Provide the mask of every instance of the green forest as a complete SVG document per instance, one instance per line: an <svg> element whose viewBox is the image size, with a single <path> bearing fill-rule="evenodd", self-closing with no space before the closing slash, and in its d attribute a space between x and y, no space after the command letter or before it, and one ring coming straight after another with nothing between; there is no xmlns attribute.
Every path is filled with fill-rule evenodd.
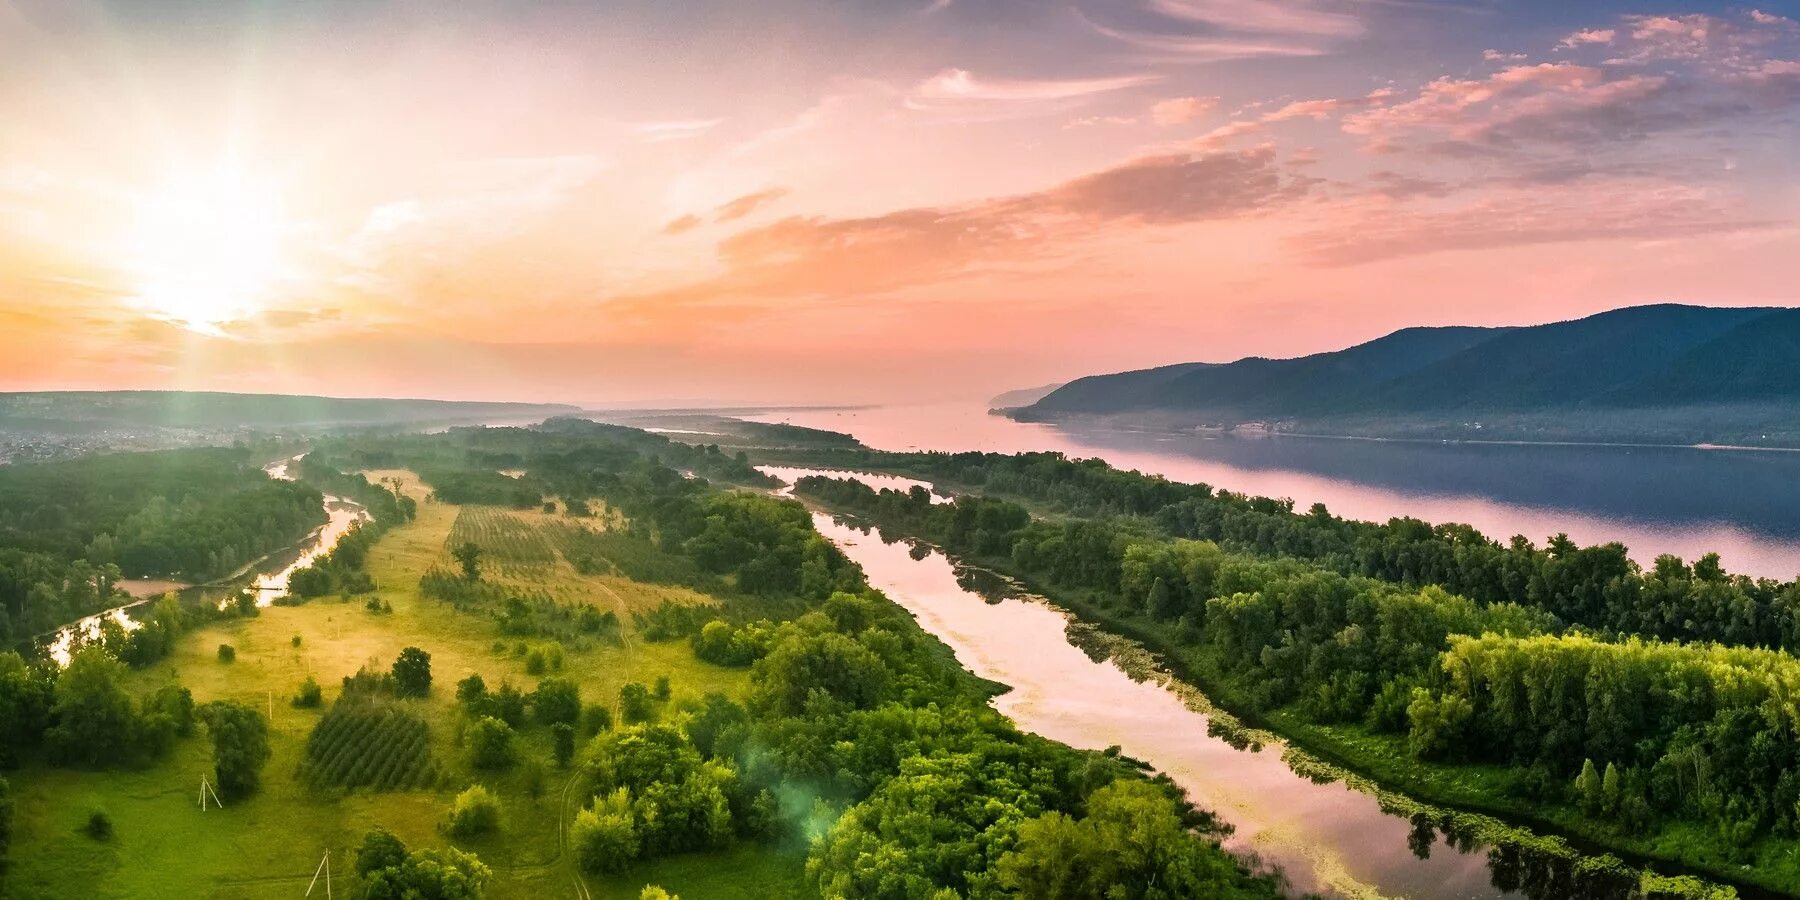
<svg viewBox="0 0 1800 900"><path fill-rule="evenodd" d="M128 599L118 586L123 579L152 577L199 583L222 578L266 554L293 544L326 521L319 489L303 482L273 480L244 449L211 448L98 455L56 462L0 466L0 638L19 640Z"/></svg>
<svg viewBox="0 0 1800 900"><path fill-rule="evenodd" d="M1689 564L1668 555L1641 569L1618 544L1581 548L1559 534L1540 547L1522 537L1496 542L1464 526L1399 519L1374 524L1338 519L1319 506L1300 513L1290 503L1178 483L1055 454L860 454L855 462L840 454L818 462L908 474L959 494L952 503L934 505L925 489L878 491L851 480L803 477L796 493L1020 577L1088 618L1148 644L1218 700L1330 757L1430 799L1526 817L1604 844L1788 891L1800 888L1800 870L1787 853L1800 822L1800 767L1793 696L1800 585L1726 574L1712 554ZM1507 774L1498 783L1480 776L1496 764Z"/></svg>

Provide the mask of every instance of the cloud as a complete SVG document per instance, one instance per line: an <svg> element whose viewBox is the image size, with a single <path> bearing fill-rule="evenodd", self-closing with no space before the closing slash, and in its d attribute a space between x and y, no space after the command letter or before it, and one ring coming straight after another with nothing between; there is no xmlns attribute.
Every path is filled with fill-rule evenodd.
<svg viewBox="0 0 1800 900"><path fill-rule="evenodd" d="M676 236L687 233L702 224L702 220L693 214L687 214L676 218L664 225L662 230L665 235Z"/></svg>
<svg viewBox="0 0 1800 900"><path fill-rule="evenodd" d="M1128 116L1110 115L1106 116L1086 116L1071 120L1063 126L1065 130L1101 126L1130 126L1139 124L1138 118Z"/></svg>
<svg viewBox="0 0 1800 900"><path fill-rule="evenodd" d="M637 123L631 126L631 130L642 140L653 143L690 139L702 136L724 122L723 118L660 121Z"/></svg>
<svg viewBox="0 0 1800 900"><path fill-rule="evenodd" d="M784 188L775 187L737 197L715 208L715 222L726 223L748 216L760 208L785 196L789 192Z"/></svg>
<svg viewBox="0 0 1800 900"><path fill-rule="evenodd" d="M1313 99L1291 102L1254 118L1235 120L1212 130L1195 141L1197 148L1210 149L1219 147L1235 138L1264 132L1272 124L1298 119L1322 120L1350 112L1379 107L1386 103L1394 93L1390 88L1380 88L1358 97Z"/></svg>
<svg viewBox="0 0 1800 900"><path fill-rule="evenodd" d="M1159 126L1173 126L1187 123L1206 115L1218 106L1220 98L1216 96L1201 97L1188 96L1165 99L1157 102L1151 108L1151 119Z"/></svg>
<svg viewBox="0 0 1800 900"><path fill-rule="evenodd" d="M1292 239L1292 246L1315 265L1352 266L1391 259L1437 253L1604 240L1663 240L1766 229L1777 223L1736 214L1706 189L1654 180L1620 179L1595 182L1582 188L1547 191L1534 187L1495 187L1453 206L1397 204L1382 196L1342 207L1329 225L1306 232Z"/></svg>
<svg viewBox="0 0 1800 900"><path fill-rule="evenodd" d="M838 301L925 284L940 284L970 272L1000 266L1041 263L1102 228L1168 225L1255 216L1303 195L1308 183L1283 176L1272 147L1239 152L1207 154L1176 153L1137 158L1036 192L999 197L960 206L907 208L875 216L843 218L794 216L734 234L717 245L725 274L672 290L617 298L612 309L619 314L661 314L671 304L729 305L771 299L831 298Z"/></svg>
<svg viewBox="0 0 1800 900"><path fill-rule="evenodd" d="M1616 29L1588 29L1575 32L1568 35L1558 42L1557 47L1563 49L1571 49L1587 45L1598 45L1610 44L1614 41L1617 34Z"/></svg>
<svg viewBox="0 0 1800 900"><path fill-rule="evenodd" d="M1157 81L1162 76L1142 74L1083 79L1055 80L983 79L964 69L953 68L944 70L918 84L906 98L905 105L917 110L951 109L983 104L1035 104L1075 100L1134 87Z"/></svg>
<svg viewBox="0 0 1800 900"><path fill-rule="evenodd" d="M1528 54L1520 52L1505 52L1493 49L1487 49L1483 51L1482 57L1485 61L1494 62L1522 62L1529 58Z"/></svg>
<svg viewBox="0 0 1800 900"><path fill-rule="evenodd" d="M1364 33L1365 25L1357 16L1328 9L1325 5L1267 0L1148 0L1147 7L1172 19L1241 31L1268 34L1290 34L1341 37L1354 37Z"/></svg>
<svg viewBox="0 0 1800 900"><path fill-rule="evenodd" d="M1151 57L1188 62L1204 62L1267 56L1314 56L1329 52L1338 44L1365 35L1368 26L1349 3L1315 0L1081 0L1075 11L1097 33Z"/></svg>

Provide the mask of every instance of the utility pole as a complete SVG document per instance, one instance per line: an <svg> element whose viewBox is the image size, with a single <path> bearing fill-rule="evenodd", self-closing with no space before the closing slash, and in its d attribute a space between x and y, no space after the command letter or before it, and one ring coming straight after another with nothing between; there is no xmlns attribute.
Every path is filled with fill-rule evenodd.
<svg viewBox="0 0 1800 900"><path fill-rule="evenodd" d="M331 853L328 849L324 854L320 864L315 870L315 874L304 896L310 897L322 873L326 881L327 891L325 900L331 900L332 895L330 861Z"/></svg>

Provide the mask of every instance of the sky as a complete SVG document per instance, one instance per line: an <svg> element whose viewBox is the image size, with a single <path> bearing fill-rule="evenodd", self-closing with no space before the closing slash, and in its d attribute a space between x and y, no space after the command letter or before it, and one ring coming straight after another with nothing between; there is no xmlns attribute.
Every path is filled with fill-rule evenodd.
<svg viewBox="0 0 1800 900"><path fill-rule="evenodd" d="M1794 305L1800 295L1800 1L1739 5L1559 0L615 0L611 2L0 0L0 390L166 388L652 405L853 403L974 398L1097 372L1336 349L1412 325L1537 323L1635 304Z"/></svg>

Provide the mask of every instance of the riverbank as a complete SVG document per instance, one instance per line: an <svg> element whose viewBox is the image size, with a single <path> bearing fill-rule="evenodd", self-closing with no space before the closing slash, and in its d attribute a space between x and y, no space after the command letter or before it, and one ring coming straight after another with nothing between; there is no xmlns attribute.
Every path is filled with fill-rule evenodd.
<svg viewBox="0 0 1800 900"><path fill-rule="evenodd" d="M1457 835L1493 846L1503 855L1527 852L1577 866L1586 871L1619 874L1629 870L1609 853L1629 855L1646 868L1645 886L1690 896L1707 891L1695 878L1657 875L1657 867L1700 873L1744 887L1748 896L1789 889L1796 881L1792 865L1762 853L1759 870L1750 879L1705 829L1678 823L1647 839L1595 828L1572 811L1524 804L1508 791L1515 778L1505 766L1415 764L1401 739L1373 734L1356 727L1321 727L1280 711L1256 720L1274 733L1259 733L1238 723L1220 726L1242 745L1269 743L1275 733L1289 740L1288 764L1304 777L1337 780L1375 797L1398 814L1438 825L1448 836ZM1182 681L1224 709L1241 714L1252 709L1244 689L1208 662L1203 650L1180 644L1165 623L1123 615L1102 597L1054 588L1037 592L1105 634L1139 641L1155 668L1164 663ZM964 557L970 563L1016 576L1009 560ZM1773 839L1764 839L1758 849L1775 849Z"/></svg>

